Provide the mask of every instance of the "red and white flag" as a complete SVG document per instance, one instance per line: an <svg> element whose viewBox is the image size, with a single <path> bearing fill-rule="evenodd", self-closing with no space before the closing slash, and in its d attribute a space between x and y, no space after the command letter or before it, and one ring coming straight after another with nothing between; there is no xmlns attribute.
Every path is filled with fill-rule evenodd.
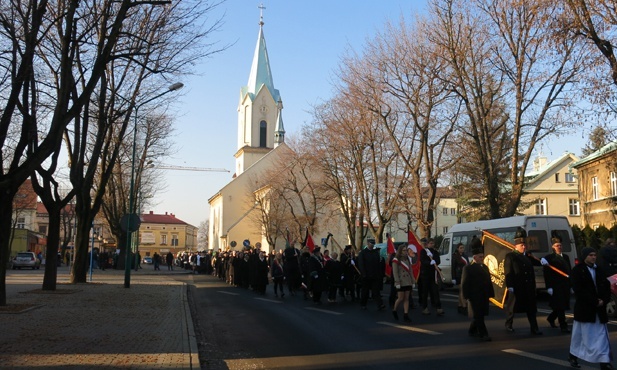
<svg viewBox="0 0 617 370"><path fill-rule="evenodd" d="M416 280L418 279L420 272L421 263L420 260L420 254L423 249L422 245L421 244L416 237L414 233L410 230L408 232L408 245L414 245L416 248L416 260L415 262L412 266L413 275Z"/></svg>

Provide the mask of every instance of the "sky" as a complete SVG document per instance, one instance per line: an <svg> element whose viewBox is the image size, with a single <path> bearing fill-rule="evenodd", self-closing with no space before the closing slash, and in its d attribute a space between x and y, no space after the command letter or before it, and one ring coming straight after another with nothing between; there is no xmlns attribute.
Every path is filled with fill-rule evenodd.
<svg viewBox="0 0 617 370"><path fill-rule="evenodd" d="M397 23L402 14L408 21L412 15L425 13L425 0L397 0L379 1L357 0L318 0L308 1L272 0L227 0L209 15L214 19L223 16L223 24L207 41L231 47L204 60L194 68L197 75L180 80L185 84L174 107L176 111L174 140L178 149L171 157L162 160L165 164L189 167L226 169L231 172L163 170L161 182L165 188L155 194L150 204L142 212L173 213L178 218L196 227L209 218L208 199L232 179L235 162L234 154L237 150L237 109L241 87L247 84L259 30L260 10L258 6L263 3L264 32L275 88L280 91L284 107L282 114L287 138L298 133L303 125L311 121L311 108L331 97L334 75L343 55L349 50L361 51L367 40L373 37L388 20ZM542 152L549 160L557 158L566 150L580 155L580 148L585 142L579 133L543 145Z"/></svg>

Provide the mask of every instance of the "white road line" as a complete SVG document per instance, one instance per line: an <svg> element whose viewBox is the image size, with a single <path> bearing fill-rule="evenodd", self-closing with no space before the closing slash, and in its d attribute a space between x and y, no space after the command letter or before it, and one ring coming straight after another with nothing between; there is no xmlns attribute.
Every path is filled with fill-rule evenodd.
<svg viewBox="0 0 617 370"><path fill-rule="evenodd" d="M283 302L280 301L271 299L255 297L254 299L268 302L275 303L279 304Z"/></svg>
<svg viewBox="0 0 617 370"><path fill-rule="evenodd" d="M235 295L236 296L240 294L237 293L225 291L216 291L219 293L231 295Z"/></svg>
<svg viewBox="0 0 617 370"><path fill-rule="evenodd" d="M501 351L508 353L536 360L550 363L563 366L570 367L569 361L563 360L559 360L549 357L535 354L514 349L505 349ZM592 367L584 366L582 365L581 369L593 369Z"/></svg>
<svg viewBox="0 0 617 370"><path fill-rule="evenodd" d="M379 321L378 324L386 325L406 330L432 335L439 335L443 334L443 333L432 331L415 327L411 326L396 324L388 322Z"/></svg>
<svg viewBox="0 0 617 370"><path fill-rule="evenodd" d="M335 315L341 315L344 313L329 310L321 309L313 307L305 307L305 309L319 312L324 313Z"/></svg>

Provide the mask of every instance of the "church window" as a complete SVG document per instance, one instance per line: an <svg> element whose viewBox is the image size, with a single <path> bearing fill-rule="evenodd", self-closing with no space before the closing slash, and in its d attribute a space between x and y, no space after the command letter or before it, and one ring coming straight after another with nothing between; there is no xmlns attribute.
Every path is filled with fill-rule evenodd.
<svg viewBox="0 0 617 370"><path fill-rule="evenodd" d="M259 136L260 134L259 143L259 147L267 147L267 125L266 121L261 121L260 123L260 127Z"/></svg>

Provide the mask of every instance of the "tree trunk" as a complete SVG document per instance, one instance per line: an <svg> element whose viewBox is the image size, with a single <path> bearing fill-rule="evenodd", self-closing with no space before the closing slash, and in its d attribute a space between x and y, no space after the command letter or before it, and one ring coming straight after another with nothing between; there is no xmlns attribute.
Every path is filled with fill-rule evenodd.
<svg viewBox="0 0 617 370"><path fill-rule="evenodd" d="M58 252L60 239L60 209L48 209L49 215L49 223L47 239L46 258L45 270L42 288L42 290L49 290L54 291L57 287Z"/></svg>
<svg viewBox="0 0 617 370"><path fill-rule="evenodd" d="M13 194L2 191L0 194L0 306L6 306L7 302L6 291L6 278L7 268L10 256L10 252L11 224L13 205L12 207Z"/></svg>

